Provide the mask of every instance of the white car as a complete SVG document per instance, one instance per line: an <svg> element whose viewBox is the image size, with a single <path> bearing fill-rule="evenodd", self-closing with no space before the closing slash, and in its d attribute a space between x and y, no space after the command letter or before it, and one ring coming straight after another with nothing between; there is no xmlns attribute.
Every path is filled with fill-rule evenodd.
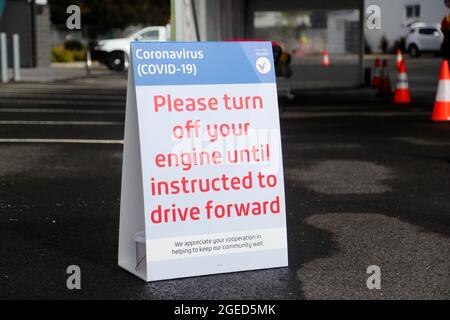
<svg viewBox="0 0 450 320"><path fill-rule="evenodd" d="M418 57L423 52L432 52L436 53L440 52L443 40L443 35L440 29L440 26L422 26L412 27L409 33L406 38L406 47L411 57Z"/></svg>
<svg viewBox="0 0 450 320"><path fill-rule="evenodd" d="M168 41L170 34L169 26L152 26L150 27L146 27L123 38L101 40L96 43L93 54L97 59L113 70L121 70L125 69L128 63L130 54L130 43L133 41Z"/></svg>

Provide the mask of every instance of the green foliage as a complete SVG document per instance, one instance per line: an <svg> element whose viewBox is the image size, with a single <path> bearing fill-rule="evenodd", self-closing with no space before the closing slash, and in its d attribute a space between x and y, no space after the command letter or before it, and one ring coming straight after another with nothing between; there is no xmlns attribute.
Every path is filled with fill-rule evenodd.
<svg viewBox="0 0 450 320"><path fill-rule="evenodd" d="M51 53L51 61L54 62L66 63L68 62L81 61L81 62L86 60L86 49L76 50L67 50L66 48L59 46L61 47L56 47L52 48Z"/></svg>
<svg viewBox="0 0 450 320"><path fill-rule="evenodd" d="M86 61L86 50L84 49L80 50L73 50L72 52L74 61Z"/></svg>
<svg viewBox="0 0 450 320"><path fill-rule="evenodd" d="M65 11L69 5L78 5L81 10L81 23L82 29L86 31L86 26L89 33L96 32L106 32L116 28L123 29L131 25L142 25L146 26L155 25L164 25L168 23L170 19L170 0L131 0L125 1L103 0L49 0L50 14L52 23L61 25L65 25L68 15ZM95 37L94 33L89 35Z"/></svg>
<svg viewBox="0 0 450 320"><path fill-rule="evenodd" d="M73 51L74 50L78 50L80 51L84 49L84 45L78 40L67 40L64 44L64 49Z"/></svg>
<svg viewBox="0 0 450 320"><path fill-rule="evenodd" d="M389 43L387 39L385 33L380 40L380 44L379 47L383 53L384 54L386 54L388 51L389 47Z"/></svg>
<svg viewBox="0 0 450 320"><path fill-rule="evenodd" d="M54 62L72 62L73 60L73 55L71 51L66 50L62 47L53 47L51 51L51 61Z"/></svg>

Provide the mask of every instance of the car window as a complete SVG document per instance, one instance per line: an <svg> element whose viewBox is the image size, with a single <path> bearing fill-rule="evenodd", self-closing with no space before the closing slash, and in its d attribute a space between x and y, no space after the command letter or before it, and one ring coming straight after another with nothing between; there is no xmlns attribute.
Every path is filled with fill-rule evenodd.
<svg viewBox="0 0 450 320"><path fill-rule="evenodd" d="M159 34L158 30L150 30L152 31L147 31L139 35L142 40L158 40L159 38Z"/></svg>
<svg viewBox="0 0 450 320"><path fill-rule="evenodd" d="M437 30L434 28L421 28L423 29L419 29L419 33L423 35L434 35L434 34Z"/></svg>

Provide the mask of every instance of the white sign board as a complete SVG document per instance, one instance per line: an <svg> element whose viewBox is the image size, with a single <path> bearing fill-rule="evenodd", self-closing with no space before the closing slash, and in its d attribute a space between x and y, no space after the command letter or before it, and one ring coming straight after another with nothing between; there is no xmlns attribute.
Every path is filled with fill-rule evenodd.
<svg viewBox="0 0 450 320"><path fill-rule="evenodd" d="M128 79L120 217L119 266L148 281L248 270L288 266L284 187L278 107L271 42L222 42L194 43L172 42L133 42L131 46L131 60Z"/></svg>

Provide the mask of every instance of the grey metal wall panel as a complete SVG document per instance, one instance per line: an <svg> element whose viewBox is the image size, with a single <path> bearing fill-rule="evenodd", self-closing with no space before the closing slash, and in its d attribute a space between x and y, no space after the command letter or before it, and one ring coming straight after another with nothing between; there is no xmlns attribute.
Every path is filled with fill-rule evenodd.
<svg viewBox="0 0 450 320"><path fill-rule="evenodd" d="M47 67L50 65L51 47L50 22L50 17L49 10L48 6L41 6L37 5L35 12L35 47L36 53L35 58L37 67Z"/></svg>
<svg viewBox="0 0 450 320"><path fill-rule="evenodd" d="M298 0L249 0L251 9L259 11L284 10L309 10L328 9L333 10L348 9L352 9L359 8L361 4L365 0Z"/></svg>
<svg viewBox="0 0 450 320"><path fill-rule="evenodd" d="M7 39L8 45L8 54L9 66L12 67L12 34L18 33L20 38L21 60L21 67L34 67L33 32L31 5L25 0L7 0L5 6L4 11L0 23L0 32L6 32L8 37Z"/></svg>

